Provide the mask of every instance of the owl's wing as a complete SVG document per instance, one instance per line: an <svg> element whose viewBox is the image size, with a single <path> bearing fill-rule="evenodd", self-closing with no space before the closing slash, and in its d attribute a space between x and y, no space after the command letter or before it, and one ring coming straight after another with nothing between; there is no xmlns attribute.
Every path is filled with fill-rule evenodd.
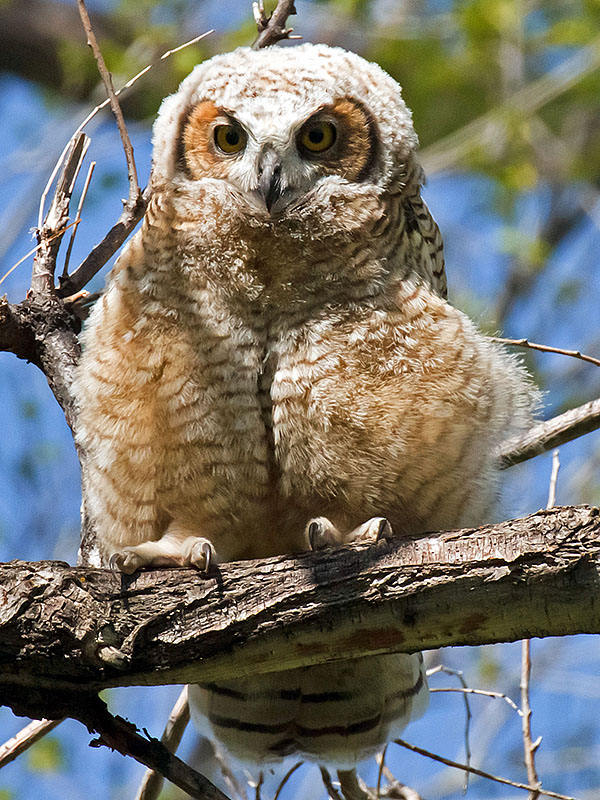
<svg viewBox="0 0 600 800"><path fill-rule="evenodd" d="M406 234L408 240L410 256L414 263L417 272L434 291L443 298L447 299L447 283L446 279L442 237L435 221L421 195L419 186L415 186L413 190L404 195L404 203Z"/></svg>

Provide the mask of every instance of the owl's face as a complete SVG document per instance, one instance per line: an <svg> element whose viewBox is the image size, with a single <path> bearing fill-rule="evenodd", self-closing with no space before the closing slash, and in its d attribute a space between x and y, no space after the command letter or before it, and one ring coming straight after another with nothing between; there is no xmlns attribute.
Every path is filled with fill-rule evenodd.
<svg viewBox="0 0 600 800"><path fill-rule="evenodd" d="M311 108L296 108L294 114L283 113L276 92L260 98L249 98L243 106L236 109L219 106L211 100L200 101L190 112L182 133L183 169L192 181L208 177L218 178L228 182L244 195L257 214L268 214L275 219L297 204L305 202L311 190L322 185L327 178L336 176L350 182L367 181L377 159L377 133L374 121L364 107L355 99L343 98Z"/></svg>
<svg viewBox="0 0 600 800"><path fill-rule="evenodd" d="M338 215L343 198L366 197L366 193L377 194L395 183L400 185L417 143L408 109L402 100L399 85L378 67L351 53L322 45L304 45L292 48L272 48L256 51L244 48L214 58L198 66L182 84L178 92L165 101L155 127L154 181L175 183L182 189L192 190L191 184L215 185L215 180L254 217L272 221L295 215L308 207L325 207L334 203Z"/></svg>

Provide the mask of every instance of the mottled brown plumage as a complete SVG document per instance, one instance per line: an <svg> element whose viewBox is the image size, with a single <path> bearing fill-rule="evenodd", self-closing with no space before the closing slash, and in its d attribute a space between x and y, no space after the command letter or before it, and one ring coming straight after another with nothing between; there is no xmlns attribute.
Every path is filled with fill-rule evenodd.
<svg viewBox="0 0 600 800"><path fill-rule="evenodd" d="M126 573L145 565L194 564L297 552L312 546L480 523L488 518L496 497L498 444L527 423L536 396L519 365L498 346L480 334L462 313L447 303L441 237L420 195L421 170L416 159L417 140L398 85L380 69L353 54L323 46L304 45L296 48L236 51L202 63L163 106L154 131L153 195L141 229L123 252L90 319L77 384L80 403L81 443L89 453L85 490L103 553ZM395 655L192 688L191 696L209 731L241 758L262 760L297 752L321 761L348 765L377 748L424 708L428 694L420 656Z"/></svg>

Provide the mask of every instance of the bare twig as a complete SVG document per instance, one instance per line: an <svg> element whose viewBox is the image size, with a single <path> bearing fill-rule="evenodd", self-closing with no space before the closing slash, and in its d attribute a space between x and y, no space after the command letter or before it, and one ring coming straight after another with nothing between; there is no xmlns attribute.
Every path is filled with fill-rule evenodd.
<svg viewBox="0 0 600 800"><path fill-rule="evenodd" d="M148 186L144 191L138 204L134 209L124 208L115 225L109 230L100 243L95 246L84 260L68 278L60 280L60 286L56 293L61 297L74 294L81 290L107 262L123 243L134 229L142 217L150 196L150 190Z"/></svg>
<svg viewBox="0 0 600 800"><path fill-rule="evenodd" d="M78 227L81 220L81 214L82 210L96 164L93 160L90 164L77 209L72 231L69 241L65 257L62 276L65 277L68 275L68 267L71 253Z"/></svg>
<svg viewBox="0 0 600 800"><path fill-rule="evenodd" d="M538 800L540 794L541 784L535 765L535 753L541 741L541 737L533 742L531 736L531 717L532 713L529 694L531 665L531 643L528 639L522 641L521 666L521 679L520 684L522 712L522 733L524 752L524 758L527 771L528 783L534 787L530 791L529 800Z"/></svg>
<svg viewBox="0 0 600 800"><path fill-rule="evenodd" d="M340 784L340 789L345 800L373 800L373 796L358 776L354 768L349 770L338 770L337 773Z"/></svg>
<svg viewBox="0 0 600 800"><path fill-rule="evenodd" d="M467 766L438 755L400 739L395 739L394 743L409 750L444 764L493 781L499 783L527 791L536 791L537 787L509 780L478 769L474 767L467 767ZM557 793L544 789L539 789L540 794L546 796L556 798L556 800L577 800L573 797Z"/></svg>
<svg viewBox="0 0 600 800"><path fill-rule="evenodd" d="M30 716L34 708L49 719L61 719L66 716L77 720L86 726L90 732L98 734L99 738L91 742L92 747L106 746L126 756L130 756L142 764L156 770L190 796L199 800L228 800L224 794L206 778L169 752L162 743L148 735L142 736L133 724L122 718L111 714L106 705L97 695L82 691L47 691L34 688L12 686L8 689L2 685L0 689L1 701L6 704L8 695L13 712L20 716Z"/></svg>
<svg viewBox="0 0 600 800"><path fill-rule="evenodd" d="M254 800L262 800L262 789L264 782L264 774L261 769L258 780L255 785L255 793Z"/></svg>
<svg viewBox="0 0 600 800"><path fill-rule="evenodd" d="M505 469L534 457L600 428L600 398L599 398L534 426L524 434L513 438L504 443L499 454L500 468Z"/></svg>
<svg viewBox="0 0 600 800"><path fill-rule="evenodd" d="M468 687L463 675L462 671L453 669L441 664L426 672L428 677L434 674L441 672L455 677L460 681L463 692L463 697L465 708L465 724L464 735L466 763L468 767L471 762L470 737L470 729L472 717L468 695ZM466 793L468 789L468 773L466 773L463 788L463 793Z"/></svg>
<svg viewBox="0 0 600 800"><path fill-rule="evenodd" d="M556 489L558 474L560 468L559 449L554 449L552 456L552 469L550 478L548 499L546 508L550 509L554 507L556 498Z"/></svg>
<svg viewBox="0 0 600 800"><path fill-rule="evenodd" d="M531 722L532 711L530 701L531 651L531 641L527 639L522 641L521 664L521 678L520 682L522 717L522 734L524 754L524 759L527 771L528 783L535 787L529 794L529 800L538 800L541 788L541 782L537 772L535 761L535 754L542 740L540 736L534 743L532 739ZM552 468L549 486L547 509L554 508L556 496L556 487L560 465L558 449L554 449L552 456Z"/></svg>
<svg viewBox="0 0 600 800"><path fill-rule="evenodd" d="M128 167L129 185L129 197L119 218L100 243L96 245L70 277L61 279L58 294L64 296L74 294L82 289L120 247L141 219L150 196L148 188L142 194L139 189L133 151L117 97L130 87L156 64L184 48L196 43L213 32L212 30L206 32L177 47L164 52L158 60L147 66L139 72L118 90L114 89L111 76L106 67L96 41L83 0L77 0L85 31L97 62L99 70L109 96L104 102L96 106L79 125L75 133L79 133L101 109L110 104L116 119L123 145ZM40 217L42 216L45 196L65 155L63 152L50 178L40 204Z"/></svg>
<svg viewBox="0 0 600 800"><path fill-rule="evenodd" d="M60 724L62 720L58 719L54 720L43 719L39 720L34 720L20 730L17 734L0 746L0 769L15 759L22 753L50 732Z"/></svg>
<svg viewBox="0 0 600 800"><path fill-rule="evenodd" d="M190 717L188 701L188 689L186 685L181 692L172 710L160 740L163 745L172 753L176 752ZM160 794L164 781L163 775L153 770L148 770L145 774L136 796L136 800L156 800Z"/></svg>
<svg viewBox="0 0 600 800"><path fill-rule="evenodd" d="M177 47L164 52L158 59L145 67L114 92L115 97L118 97L134 85L137 81L151 70L155 66L172 55L198 42L213 33L213 29L197 36ZM74 136L78 133L102 110L110 104L110 96L94 107L78 126L73 135ZM64 156L64 152L59 159L55 168L54 177ZM51 175L49 183L54 179Z"/></svg>
<svg viewBox="0 0 600 800"><path fill-rule="evenodd" d="M117 250L138 223L145 210L145 206L149 198L149 192L146 190L134 209L125 208L117 221L104 238L91 252L70 277L61 280L61 286L57 293L62 296L73 294L83 288ZM177 47L169 50L162 54L159 59L146 67L129 80L119 89L114 92L115 97L119 96L133 85L144 75L158 63L185 48L196 43L215 31L209 30ZM58 161L49 179L41 199L39 215L41 227L41 222L46 195L66 154L66 147ZM79 133L95 117L97 113L110 104L110 97L93 109L78 126L73 135Z"/></svg>
<svg viewBox="0 0 600 800"><path fill-rule="evenodd" d="M84 0L77 0L78 7L88 44L92 50L95 59L110 102L111 109L115 118L121 138L127 164L129 185L129 197L126 205L135 209L141 198L141 192L138 181L133 149L122 112L114 87L111 74L108 70L96 39L86 7Z"/></svg>
<svg viewBox="0 0 600 800"><path fill-rule="evenodd" d="M279 0L275 9L268 18L264 8L263 0L253 3L253 11L258 31L258 35L252 45L252 49L260 49L271 45L285 39L298 39L302 37L296 35L292 35L294 29L286 27L287 18L291 15L296 15L296 10L294 4L294 0Z"/></svg>
<svg viewBox="0 0 600 800"><path fill-rule="evenodd" d="M386 744L382 752L375 757L378 765L378 771L376 787L376 800L380 800L381 794L382 777L383 777L385 766L385 760L387 752L388 745Z"/></svg>
<svg viewBox="0 0 600 800"><path fill-rule="evenodd" d="M340 793L335 787L330 774L326 768L320 765L320 771L323 783L326 790L331 800L345 800Z"/></svg>
<svg viewBox="0 0 600 800"><path fill-rule="evenodd" d="M80 133L70 140L63 168L56 187L50 208L42 226L37 231L38 243L32 269L31 290L34 294L38 293L48 295L53 291L56 260L62 237L67 226L70 201L75 182L89 143L89 138L84 133Z"/></svg>
<svg viewBox="0 0 600 800"><path fill-rule="evenodd" d="M25 261L32 255L38 252L44 246L44 243L38 243L37 245L32 248L11 267L0 279L0 284L2 284L6 278ZM45 241L46 245L58 237L62 237L65 232L77 224L76 220L51 235L47 237Z"/></svg>
<svg viewBox="0 0 600 800"><path fill-rule="evenodd" d="M531 342L525 338L519 339L511 339L499 337L490 337L493 341L510 346L517 346L544 352L560 354L580 359L600 367L600 359L584 354L579 351L569 350L544 345Z"/></svg>
<svg viewBox="0 0 600 800"><path fill-rule="evenodd" d="M513 700L504 693L470 688L470 687L442 687L438 688L429 688L430 693L441 692L451 692L478 695L494 699L502 699L515 711L521 716L523 716L522 712Z"/></svg>
<svg viewBox="0 0 600 800"><path fill-rule="evenodd" d="M297 769L303 765L304 761L298 761L289 769L283 777L279 784L275 794L272 800L279 800L282 791L285 785L291 776Z"/></svg>

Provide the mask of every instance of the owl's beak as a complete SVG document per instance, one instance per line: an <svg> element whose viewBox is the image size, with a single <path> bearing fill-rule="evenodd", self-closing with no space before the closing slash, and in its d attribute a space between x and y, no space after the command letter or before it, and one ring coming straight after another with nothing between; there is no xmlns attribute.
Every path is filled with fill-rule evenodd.
<svg viewBox="0 0 600 800"><path fill-rule="evenodd" d="M281 210L281 200L285 191L282 180L282 167L280 159L275 150L269 148L264 150L260 156L258 164L258 181L257 190L265 205L270 214Z"/></svg>

